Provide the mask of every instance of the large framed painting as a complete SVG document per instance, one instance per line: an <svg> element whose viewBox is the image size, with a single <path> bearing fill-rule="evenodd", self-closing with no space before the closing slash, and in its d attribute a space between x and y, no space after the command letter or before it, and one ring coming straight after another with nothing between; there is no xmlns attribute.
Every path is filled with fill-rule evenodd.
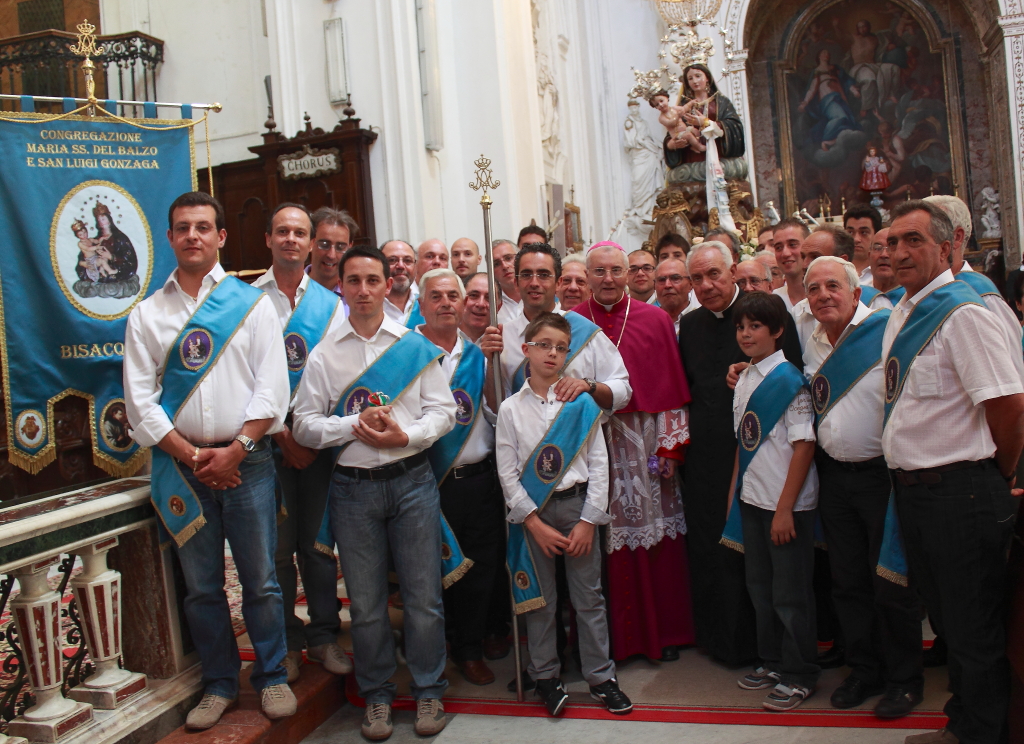
<svg viewBox="0 0 1024 744"><path fill-rule="evenodd" d="M868 201L886 213L899 201L936 194L962 193L965 189L965 162L961 97L957 83L955 46L923 5L909 0L819 0L805 9L794 22L784 42L780 62L775 66L776 108L780 121L779 143L787 214L803 206L815 214L820 200L827 195L834 207Z"/></svg>

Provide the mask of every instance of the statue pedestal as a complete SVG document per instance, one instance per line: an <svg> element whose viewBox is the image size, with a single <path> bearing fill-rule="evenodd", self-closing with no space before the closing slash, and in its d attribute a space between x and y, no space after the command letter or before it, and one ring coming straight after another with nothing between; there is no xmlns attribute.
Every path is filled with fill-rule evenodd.
<svg viewBox="0 0 1024 744"><path fill-rule="evenodd" d="M84 683L73 688L69 692L69 696L74 700L84 703L89 703L95 708L101 710L113 710L130 698L143 691L147 688L147 678L144 674L125 671L125 676L115 683L107 686L91 686L90 683L99 675L94 675Z"/></svg>

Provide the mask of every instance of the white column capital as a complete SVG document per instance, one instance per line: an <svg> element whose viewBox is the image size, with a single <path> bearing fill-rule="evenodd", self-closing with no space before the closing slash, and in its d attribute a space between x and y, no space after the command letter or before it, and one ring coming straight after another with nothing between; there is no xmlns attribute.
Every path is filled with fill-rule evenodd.
<svg viewBox="0 0 1024 744"><path fill-rule="evenodd" d="M999 16L997 20L999 25L1003 31L1004 37L1019 36L1024 34L1024 13L1016 13L1009 15Z"/></svg>

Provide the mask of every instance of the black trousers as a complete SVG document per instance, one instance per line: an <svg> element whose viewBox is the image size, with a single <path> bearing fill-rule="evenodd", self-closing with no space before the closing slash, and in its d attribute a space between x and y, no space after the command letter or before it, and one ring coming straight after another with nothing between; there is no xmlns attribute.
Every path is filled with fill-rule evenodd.
<svg viewBox="0 0 1024 744"><path fill-rule="evenodd" d="M888 470L883 460L865 470L852 471L818 448L816 458L819 481L819 510L826 536L832 581L832 595L846 645L845 658L852 676L870 685L884 684L911 688L920 693L923 685L922 638L917 587L902 587L878 576L875 572L883 539L885 518L891 488Z"/></svg>
<svg viewBox="0 0 1024 744"><path fill-rule="evenodd" d="M475 562L468 572L444 592L446 629L452 644L452 657L457 661L481 660L483 641L487 627L488 611L497 570L503 566L505 538L504 502L494 467L488 471L472 477L457 480L449 475L439 487L441 508L465 556Z"/></svg>
<svg viewBox="0 0 1024 744"><path fill-rule="evenodd" d="M906 546L911 580L918 586L936 626L948 643L951 698L945 706L949 730L964 744L995 744L1008 741L1007 719L1010 696L1010 668L1006 653L1005 625L1007 602L1006 572L1008 551L1013 533L1017 504L992 460L976 468L943 472L939 484L906 486L896 481L896 500Z"/></svg>

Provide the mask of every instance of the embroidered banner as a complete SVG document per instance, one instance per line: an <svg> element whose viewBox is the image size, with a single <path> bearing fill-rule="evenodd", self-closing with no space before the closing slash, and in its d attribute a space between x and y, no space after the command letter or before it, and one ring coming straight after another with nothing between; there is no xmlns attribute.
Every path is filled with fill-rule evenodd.
<svg viewBox="0 0 1024 744"><path fill-rule="evenodd" d="M144 455L129 436L121 379L126 317L134 306L160 286L177 264L164 236L167 210L176 195L196 189L191 120L114 120L106 116L51 116L5 112L0 122L0 224L4 224L4 240L0 244L0 337L9 459L12 463L34 474L55 459L53 404L71 394L89 401L94 464L115 476L131 475L142 463Z"/></svg>

